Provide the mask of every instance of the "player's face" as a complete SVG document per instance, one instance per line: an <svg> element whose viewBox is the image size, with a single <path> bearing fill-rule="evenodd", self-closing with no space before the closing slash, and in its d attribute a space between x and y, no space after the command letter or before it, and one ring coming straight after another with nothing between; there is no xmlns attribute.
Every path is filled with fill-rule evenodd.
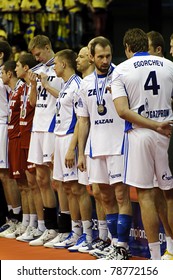
<svg viewBox="0 0 173 280"><path fill-rule="evenodd" d="M95 48L95 55L93 57L93 61L97 70L98 74L105 74L107 73L111 63L112 59L112 54L111 49L109 45L104 48L102 46L98 45L96 45Z"/></svg>
<svg viewBox="0 0 173 280"><path fill-rule="evenodd" d="M58 77L62 77L62 75L64 71L64 64L62 60L57 56L54 58L54 69L57 76Z"/></svg>
<svg viewBox="0 0 173 280"><path fill-rule="evenodd" d="M89 65L90 65L89 62L88 49L86 48L82 48L80 51L76 60L77 64L77 70L82 73L84 71L87 69L88 69Z"/></svg>
<svg viewBox="0 0 173 280"><path fill-rule="evenodd" d="M17 77L20 78L24 78L24 76L26 73L24 70L23 66L22 65L19 61L17 61L15 70L16 72Z"/></svg>
<svg viewBox="0 0 173 280"><path fill-rule="evenodd" d="M2 68L1 76L2 80L5 85L8 85L9 79L7 72L4 70L4 65Z"/></svg>
<svg viewBox="0 0 173 280"><path fill-rule="evenodd" d="M46 63L50 58L49 48L46 46L43 48L39 48L35 47L31 52L37 61L41 63L42 61L42 63Z"/></svg>
<svg viewBox="0 0 173 280"><path fill-rule="evenodd" d="M170 44L170 53L173 57L173 39L171 39Z"/></svg>

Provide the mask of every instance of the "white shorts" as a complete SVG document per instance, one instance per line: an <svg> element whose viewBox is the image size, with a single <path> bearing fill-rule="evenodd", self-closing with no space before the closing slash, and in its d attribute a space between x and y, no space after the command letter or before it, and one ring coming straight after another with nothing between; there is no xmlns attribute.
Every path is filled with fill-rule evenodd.
<svg viewBox="0 0 173 280"><path fill-rule="evenodd" d="M77 167L77 154L75 164L73 167L74 168L66 168L65 163L65 157L71 141L73 134L67 134L69 135L61 136L57 136L56 134L55 140L54 159L53 175L53 179L58 180L64 182L77 180L80 184L87 185L88 185L88 177L86 172L81 172Z"/></svg>
<svg viewBox="0 0 173 280"><path fill-rule="evenodd" d="M0 168L4 169L8 168L9 164L8 166L8 125L6 124L0 124Z"/></svg>
<svg viewBox="0 0 173 280"><path fill-rule="evenodd" d="M113 184L124 181L123 180L123 175L124 171L123 166L124 157L121 155L114 155L110 156L103 156L92 158L91 159L88 155L87 158L87 167L89 179L89 184L95 183L106 184L112 185Z"/></svg>
<svg viewBox="0 0 173 280"><path fill-rule="evenodd" d="M46 132L32 132L31 135L29 150L28 157L28 162L34 163L39 165L46 164L52 161L53 152L54 152L55 135L54 133Z"/></svg>
<svg viewBox="0 0 173 280"><path fill-rule="evenodd" d="M156 132L148 129L140 128L132 130L125 136L124 148L125 154L125 183L140 188L152 188L158 184L159 188L166 190L173 188L173 178L169 167L168 158L168 152L169 140L167 137L163 136Z"/></svg>

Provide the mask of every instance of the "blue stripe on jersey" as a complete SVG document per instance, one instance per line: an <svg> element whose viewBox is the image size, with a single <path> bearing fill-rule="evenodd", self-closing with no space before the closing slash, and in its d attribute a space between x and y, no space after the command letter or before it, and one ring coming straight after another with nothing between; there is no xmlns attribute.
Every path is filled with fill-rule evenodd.
<svg viewBox="0 0 173 280"><path fill-rule="evenodd" d="M151 55L147 52L138 52L133 55L134 56L144 56Z"/></svg>
<svg viewBox="0 0 173 280"><path fill-rule="evenodd" d="M35 66L29 69L32 70L34 72L40 68L43 64L44 63L40 63Z"/></svg>
<svg viewBox="0 0 173 280"><path fill-rule="evenodd" d="M76 75L74 79L79 89L79 86L80 88L81 78L80 77Z"/></svg>
<svg viewBox="0 0 173 280"><path fill-rule="evenodd" d="M92 151L91 140L90 143L90 150L89 155L91 159L92 157Z"/></svg>
<svg viewBox="0 0 173 280"><path fill-rule="evenodd" d="M74 133L74 129L77 121L76 115L73 107L72 120L70 126L67 132L65 133L67 134Z"/></svg>
<svg viewBox="0 0 173 280"><path fill-rule="evenodd" d="M125 132L127 132L132 129L134 129L132 127L132 123L129 122L125 120Z"/></svg>
<svg viewBox="0 0 173 280"><path fill-rule="evenodd" d="M52 58L44 65L48 66L52 66L54 63L54 57Z"/></svg>
<svg viewBox="0 0 173 280"><path fill-rule="evenodd" d="M124 183L126 183L127 168L128 162L128 156L129 144L128 137L128 133L125 133L124 142Z"/></svg>
<svg viewBox="0 0 173 280"><path fill-rule="evenodd" d="M56 121L56 113L53 118L49 127L48 132L54 132L55 125Z"/></svg>

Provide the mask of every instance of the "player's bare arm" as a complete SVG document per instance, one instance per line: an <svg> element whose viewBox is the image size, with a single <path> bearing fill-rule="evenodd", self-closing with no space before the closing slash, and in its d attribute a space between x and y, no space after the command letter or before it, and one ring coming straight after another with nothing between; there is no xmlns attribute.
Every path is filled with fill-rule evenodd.
<svg viewBox="0 0 173 280"><path fill-rule="evenodd" d="M79 153L78 160L78 167L80 170L81 171L86 171L86 158L84 154L86 144L87 140L89 134L90 122L88 117L79 117L78 120L78 149Z"/></svg>
<svg viewBox="0 0 173 280"><path fill-rule="evenodd" d="M77 123L76 123L72 139L71 140L70 145L66 154L65 159L65 166L69 168L72 168L74 166L75 162L75 157L76 155L75 150L77 146L78 138L78 120Z"/></svg>
<svg viewBox="0 0 173 280"><path fill-rule="evenodd" d="M121 118L135 124L140 127L147 128L155 131L159 133L168 137L170 137L171 136L172 128L173 121L157 122L150 119L144 117L129 109L128 101L127 97L120 97L115 99L114 100L114 104L118 114Z"/></svg>

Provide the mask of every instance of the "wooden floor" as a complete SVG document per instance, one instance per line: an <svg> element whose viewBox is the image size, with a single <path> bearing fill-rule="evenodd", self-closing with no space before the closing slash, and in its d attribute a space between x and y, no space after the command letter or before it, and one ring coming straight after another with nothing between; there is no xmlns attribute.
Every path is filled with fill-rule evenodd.
<svg viewBox="0 0 173 280"><path fill-rule="evenodd" d="M74 253L70 252L66 249L58 249L46 248L43 246L30 246L28 243L17 241L14 239L9 239L0 237L0 260L94 260L96 259L92 256L86 253ZM135 188L131 188L131 197L132 201L136 201L137 197ZM131 258L134 260L144 259L145 258L135 257L135 256Z"/></svg>
<svg viewBox="0 0 173 280"><path fill-rule="evenodd" d="M46 248L43 246L31 246L27 243L14 240L16 239L10 239L0 237L0 259L3 260L95 260L95 258L89 254L85 253L70 252L66 249L58 249ZM137 260L142 259L144 258L137 257L133 257L130 259Z"/></svg>

